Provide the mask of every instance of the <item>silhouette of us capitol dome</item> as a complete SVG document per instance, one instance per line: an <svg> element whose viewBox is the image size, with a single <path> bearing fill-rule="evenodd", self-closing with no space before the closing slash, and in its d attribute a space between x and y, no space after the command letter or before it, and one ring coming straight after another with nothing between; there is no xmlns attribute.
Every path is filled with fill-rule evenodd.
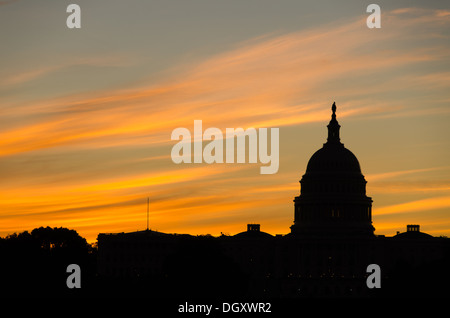
<svg viewBox="0 0 450 318"><path fill-rule="evenodd" d="M291 233L298 235L360 235L369 236L373 235L374 229L372 225L372 199L366 195L366 181L361 172L360 165L356 156L341 143L339 134L340 126L336 118L336 106L333 102L332 109L332 117L328 126L328 138L323 147L314 153L307 164L306 172L301 179L301 194L294 199L295 204L294 223L291 227Z"/></svg>
<svg viewBox="0 0 450 318"><path fill-rule="evenodd" d="M162 296L184 295L184 286L189 286L189 293L196 295L229 295L290 297L331 296L370 296L372 291L366 285L367 267L370 263L380 265L382 276L382 295L392 296L398 293L411 294L441 295L450 283L444 274L450 265L450 240L444 237L434 237L420 231L420 225L408 225L404 233L397 232L396 236L375 235L372 223L372 198L366 195L366 181L356 156L341 143L339 134L340 126L336 118L336 106L333 102L331 119L328 125L328 137L326 143L311 156L301 180L300 195L294 198L294 220L290 233L273 235L262 231L260 224L247 224L247 231L232 235L221 235L216 237L210 235L168 234L148 229L148 203L147 208L147 230L126 233L100 233L98 237L98 274L108 285L107 293L122 293L132 285L138 294L142 292ZM423 278L432 273L440 279L419 281L404 279L410 276L401 273L413 273Z"/></svg>

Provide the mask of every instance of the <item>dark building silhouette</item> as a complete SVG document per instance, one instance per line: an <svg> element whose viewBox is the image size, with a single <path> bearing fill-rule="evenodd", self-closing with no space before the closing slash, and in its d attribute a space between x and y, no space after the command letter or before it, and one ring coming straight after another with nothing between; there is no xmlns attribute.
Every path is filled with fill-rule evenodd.
<svg viewBox="0 0 450 318"><path fill-rule="evenodd" d="M294 225L290 227L292 234L314 236L347 236L352 235L368 237L373 235L374 230L371 217L372 199L366 196L366 181L361 172L360 166L356 156L341 143L339 135L340 126L336 118L336 106L333 102L332 111L332 118L328 126L328 139L321 149L314 153L308 163L306 171L301 180L301 195L295 198L295 210Z"/></svg>
<svg viewBox="0 0 450 318"><path fill-rule="evenodd" d="M247 224L247 230L233 236L223 235L219 237L169 234L148 230L130 233L98 234L98 275L113 287L108 292L123 292L123 283L130 284L142 295L142 291L158 297L188 296L305 297L356 297L379 296L391 297L414 296L448 296L450 257L450 244L447 238L431 236L420 231L419 225L408 225L406 231L391 237L375 235L372 223L372 199L366 195L366 182L357 159L340 141L339 132L340 126L336 118L336 106L333 102L327 142L311 157L301 181L301 194L294 199L294 221L289 234L273 236L262 231L259 224ZM381 269L381 289L371 289L366 286L368 264L378 264Z"/></svg>

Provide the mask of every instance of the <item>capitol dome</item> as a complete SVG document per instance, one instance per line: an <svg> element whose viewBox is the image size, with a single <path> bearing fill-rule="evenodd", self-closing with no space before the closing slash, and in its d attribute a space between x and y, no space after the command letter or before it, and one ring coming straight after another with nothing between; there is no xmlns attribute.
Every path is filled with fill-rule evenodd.
<svg viewBox="0 0 450 318"><path fill-rule="evenodd" d="M361 169L358 161L355 155L350 150L346 149L340 141L339 132L340 126L336 118L336 106L333 102L332 111L332 118L328 126L328 137L327 141L322 148L315 152L308 162L306 173L329 173L327 172L336 173L361 173Z"/></svg>
<svg viewBox="0 0 450 318"><path fill-rule="evenodd" d="M293 234L334 235L373 235L374 230L371 219L371 209L372 199L366 196L366 181L361 171L360 165L356 156L341 143L339 135L340 126L336 118L336 106L333 102L331 120L328 126L328 138L323 147L314 153L307 164L306 172L300 181L301 187L300 196L295 198L295 210L294 225L290 227Z"/></svg>
<svg viewBox="0 0 450 318"><path fill-rule="evenodd" d="M361 169L358 161L355 155L351 151L347 149L342 145L331 145L325 144L324 147L315 152L309 161L307 166L306 173L324 173L328 172L335 173L339 172L346 173L361 173Z"/></svg>

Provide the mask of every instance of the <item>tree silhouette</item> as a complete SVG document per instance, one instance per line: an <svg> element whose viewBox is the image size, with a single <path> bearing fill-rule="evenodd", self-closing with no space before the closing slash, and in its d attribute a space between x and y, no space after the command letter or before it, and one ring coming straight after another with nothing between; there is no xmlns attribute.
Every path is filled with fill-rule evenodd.
<svg viewBox="0 0 450 318"><path fill-rule="evenodd" d="M67 274L66 269L69 264L78 264L82 269L82 281L88 282L95 274L95 252L85 240L76 231L62 228L39 227L30 232L15 233L0 240L0 254L2 258L0 265L0 279L3 289L11 296L61 296L74 291L67 288L66 283Z"/></svg>

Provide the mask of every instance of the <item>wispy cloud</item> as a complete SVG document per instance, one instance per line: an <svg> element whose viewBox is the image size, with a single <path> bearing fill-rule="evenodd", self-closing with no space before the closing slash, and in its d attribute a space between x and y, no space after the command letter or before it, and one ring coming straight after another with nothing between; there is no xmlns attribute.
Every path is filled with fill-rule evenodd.
<svg viewBox="0 0 450 318"><path fill-rule="evenodd" d="M62 59L59 61L53 61L53 63L49 65L45 65L35 66L34 69L27 69L9 74L5 74L0 80L0 85L5 86L15 86L38 80L46 76L50 76L52 73L73 67L79 66L100 67L120 67L129 66L133 64L132 58L131 60L129 56L110 54L112 55L106 56L78 57L67 59ZM24 67L18 66L19 70Z"/></svg>
<svg viewBox="0 0 450 318"><path fill-rule="evenodd" d="M320 27L312 30L295 32L283 35L270 35L242 43L233 49L183 69L177 76L151 84L147 88L129 89L120 91L95 93L90 96L69 96L49 101L34 102L9 108L4 116L14 116L26 110L27 116L39 113L39 121L32 123L20 124L3 131L0 143L3 155L81 143L103 145L110 143L128 143L131 138L147 136L147 140L167 132L180 125L185 126L199 117L209 124L221 127L238 126L252 127L292 125L321 120L328 118L328 111L324 106L331 102L330 96L338 97L346 95L346 108L340 110L340 117L369 113L392 114L392 105L365 106L353 102L354 96L372 94L380 84L383 90L400 89L399 85L418 85L410 82L399 82L394 85L385 85L383 80L376 85L360 85L356 82L344 88L338 83L370 73L381 74L404 66L430 61L446 59L449 53L440 46L406 50L399 46L373 53L376 48L411 34L411 28L427 28L437 23L450 24L446 15L422 10L420 17L411 20L397 18L411 12L407 10L387 13L386 18L391 25L389 32L383 32L375 36L362 26L359 19L346 24ZM36 78L54 70L55 66L33 70L7 78L8 82L19 83ZM434 85L449 75L445 73L421 75L420 85ZM73 62L89 65L101 63L114 63L118 60L112 56L111 61L94 59ZM402 106L403 114L416 110ZM426 35L418 33L416 39Z"/></svg>
<svg viewBox="0 0 450 318"><path fill-rule="evenodd" d="M402 176L427 172L439 170L447 169L450 167L435 167L431 168L427 168L415 169L396 171L386 172L374 174L370 174L366 175L366 179L371 182L376 181L388 179L395 178Z"/></svg>
<svg viewBox="0 0 450 318"><path fill-rule="evenodd" d="M449 53L448 41L444 43L450 23L448 12L422 9L405 9L383 13L383 32L373 32L365 26L365 17L285 34L269 34L240 43L226 51L188 65L181 65L158 78L137 83L134 87L117 90L89 91L51 99L35 99L31 101L6 102L2 107L0 134L0 160L11 166L34 166L25 169L30 175L17 177L13 187L2 186L2 223L0 233L11 229L25 217L30 226L48 222L56 225L66 222L89 231L91 236L100 231L137 229L143 217L139 198L146 197L151 190L155 201L152 206L154 222L178 230L190 220L191 228L201 229L191 223L207 224L212 230L220 225L219 220L234 224L245 215L254 215L269 207L276 210L281 206L288 208L283 216L261 216L266 219L291 218L292 193L299 185L273 176L270 183L265 184L247 177L248 167L236 169L230 165L181 168L172 163L166 152L171 143L170 132L177 127L191 127L194 119L201 119L207 127L282 127L329 120L329 106L334 99L345 101L345 107L339 108L339 118L364 115L376 117L419 116L426 112L415 97L402 93L417 90L435 91L444 89L449 75L448 71L421 67L426 63L448 61ZM0 79L6 90L20 88L75 65L127 67L131 62L125 57L111 55L105 59L95 57L46 65L8 75ZM378 208L373 212L383 215L450 206L450 198L441 192L441 196ZM437 167L368 174L369 185L384 182L395 178L433 171ZM86 167L77 167L71 157L75 151L95 151L95 158L78 158ZM437 114L448 108L448 95L438 95L439 103L433 104ZM110 149L142 155L141 159L131 155L119 160L111 155ZM441 182L434 190L445 191L447 185ZM135 166L148 159L152 167ZM48 154L45 164L36 159ZM430 32L438 41L434 42L429 39ZM400 99L382 97L402 95ZM100 173L101 167L112 169Z"/></svg>
<svg viewBox="0 0 450 318"><path fill-rule="evenodd" d="M403 181L380 182L370 185L370 193L375 195L376 194L397 194L401 193L405 194L418 193L435 193L450 192L450 180L439 181L427 180L421 180L417 181Z"/></svg>
<svg viewBox="0 0 450 318"><path fill-rule="evenodd" d="M450 196L442 196L440 197L436 197L412 201L404 203L391 205L377 208L374 212L374 214L379 215L389 214L408 213L420 211L430 211L435 209L450 208Z"/></svg>

